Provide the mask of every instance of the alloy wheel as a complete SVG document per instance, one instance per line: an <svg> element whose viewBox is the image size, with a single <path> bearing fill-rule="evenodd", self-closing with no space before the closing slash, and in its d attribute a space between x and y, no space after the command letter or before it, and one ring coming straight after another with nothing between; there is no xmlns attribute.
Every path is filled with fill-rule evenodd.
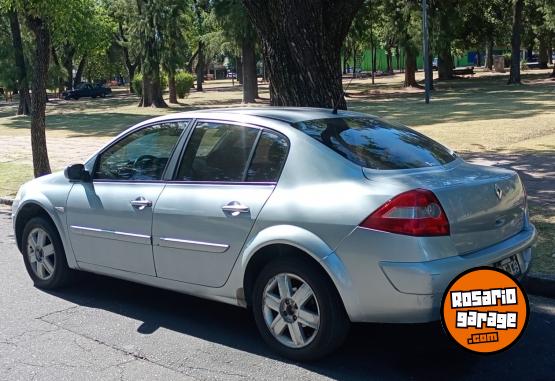
<svg viewBox="0 0 555 381"><path fill-rule="evenodd" d="M320 312L317 299L312 289L307 282L298 276L290 273L280 273L271 278L264 289L263 312L264 319L269 330L276 340L288 347L297 349L305 347L313 341L317 334L320 326Z"/></svg>
<svg viewBox="0 0 555 381"><path fill-rule="evenodd" d="M37 277L42 280L47 280L52 277L55 270L56 262L54 245L48 233L41 228L34 228L28 236L27 245L27 253L30 265L32 270Z"/></svg>

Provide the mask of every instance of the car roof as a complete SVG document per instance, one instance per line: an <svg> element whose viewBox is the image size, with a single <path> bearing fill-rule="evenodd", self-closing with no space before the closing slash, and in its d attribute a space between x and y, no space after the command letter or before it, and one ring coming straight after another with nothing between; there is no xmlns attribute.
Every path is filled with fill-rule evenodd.
<svg viewBox="0 0 555 381"><path fill-rule="evenodd" d="M169 119L184 118L198 118L209 117L220 118L231 117L231 120L240 115L257 117L276 120L288 123L295 123L308 120L362 116L367 117L372 117L371 115L355 112L343 110L338 110L337 113L333 113L333 109L304 107L284 107L262 106L260 107L249 107L219 108L205 109L165 115L151 120L152 121L160 121Z"/></svg>

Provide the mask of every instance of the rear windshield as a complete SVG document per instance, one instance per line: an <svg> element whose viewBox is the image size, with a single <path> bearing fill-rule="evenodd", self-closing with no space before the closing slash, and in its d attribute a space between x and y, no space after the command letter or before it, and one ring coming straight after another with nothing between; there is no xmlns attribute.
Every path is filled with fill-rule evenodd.
<svg viewBox="0 0 555 381"><path fill-rule="evenodd" d="M402 169L427 167L443 165L454 160L456 155L440 144L425 136L404 126L387 122L376 118L355 117L347 118L333 118L312 120L294 123L294 127L312 137L354 163L367 168L384 170L389 169Z"/></svg>

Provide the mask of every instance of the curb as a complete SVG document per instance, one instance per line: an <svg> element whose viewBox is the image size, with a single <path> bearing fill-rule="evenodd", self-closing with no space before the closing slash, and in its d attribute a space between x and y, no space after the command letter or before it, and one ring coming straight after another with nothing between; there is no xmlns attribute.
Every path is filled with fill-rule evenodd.
<svg viewBox="0 0 555 381"><path fill-rule="evenodd" d="M0 197L0 204L9 205L10 207L13 203L13 200L12 199Z"/></svg>
<svg viewBox="0 0 555 381"><path fill-rule="evenodd" d="M529 273L523 280L522 282L527 292L531 294L538 295L546 297L555 298L555 275L548 274L542 273ZM0 197L0 204L8 205L10 206L13 204L13 200L8 198Z"/></svg>
<svg viewBox="0 0 555 381"><path fill-rule="evenodd" d="M546 297L555 298L555 275L542 273L529 273L524 279L522 283L527 292L531 294L538 295Z"/></svg>

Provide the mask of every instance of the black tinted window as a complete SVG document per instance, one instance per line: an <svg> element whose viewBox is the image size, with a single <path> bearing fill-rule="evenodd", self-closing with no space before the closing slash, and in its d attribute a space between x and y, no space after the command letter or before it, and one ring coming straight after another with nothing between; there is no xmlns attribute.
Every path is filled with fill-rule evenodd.
<svg viewBox="0 0 555 381"><path fill-rule="evenodd" d="M366 168L379 169L404 169L443 165L455 159L455 155L442 145L415 131L403 126L386 122L375 118L355 117L351 118L332 118L306 121L293 124L294 127L304 132L332 149L339 154L353 162Z"/></svg>
<svg viewBox="0 0 555 381"><path fill-rule="evenodd" d="M287 155L288 149L288 144L286 138L275 133L264 131L259 140L250 166L247 175L247 181L256 182L276 182L279 176Z"/></svg>
<svg viewBox="0 0 555 381"><path fill-rule="evenodd" d="M95 175L95 179L123 180L160 180L169 158L187 122L173 122L147 127L132 133L105 150L99 158Z"/></svg>
<svg viewBox="0 0 555 381"><path fill-rule="evenodd" d="M233 125L203 122L198 124L193 132L185 152L178 174L177 179L187 181L243 181L246 171L246 167L258 133L259 129Z"/></svg>

